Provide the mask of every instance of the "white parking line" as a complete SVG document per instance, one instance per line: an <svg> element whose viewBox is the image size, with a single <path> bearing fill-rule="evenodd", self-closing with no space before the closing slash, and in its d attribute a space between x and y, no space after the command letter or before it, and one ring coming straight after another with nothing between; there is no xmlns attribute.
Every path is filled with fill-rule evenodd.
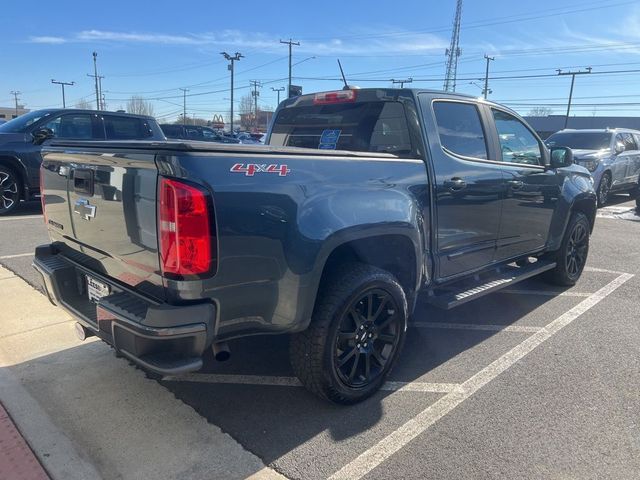
<svg viewBox="0 0 640 480"><path fill-rule="evenodd" d="M584 297L586 298L592 294L585 292L574 292L568 291L562 292L558 292L543 290L537 290L515 289L504 289L494 292L497 293L511 294L524 295L532 295L553 296Z"/></svg>
<svg viewBox="0 0 640 480"><path fill-rule="evenodd" d="M288 387L302 387L301 382L295 377L288 377L248 375L218 374L196 374L198 373L178 376L166 376L161 379L165 381L184 382L211 383L216 384L233 384ZM405 391L431 393L447 393L459 391L460 385L451 383L409 382L389 381L382 386L381 390L388 391Z"/></svg>
<svg viewBox="0 0 640 480"><path fill-rule="evenodd" d="M8 259L19 258L23 257L34 256L34 253L32 252L28 252L30 253L26 253L10 255L0 256L0 260L4 260Z"/></svg>
<svg viewBox="0 0 640 480"><path fill-rule="evenodd" d="M42 221L43 215L24 215L26 216L22 216L4 217L0 218L0 222L3 221L24 220L33 219L37 219L41 221Z"/></svg>
<svg viewBox="0 0 640 480"><path fill-rule="evenodd" d="M425 328L455 329L466 330L500 331L526 333L535 333L542 329L542 327L511 325L477 324L449 323L440 322L414 322L409 324L410 327Z"/></svg>
<svg viewBox="0 0 640 480"><path fill-rule="evenodd" d="M332 475L330 480L347 479L351 480L360 479L393 455L436 422L449 413L456 407L532 351L601 301L634 276L624 273L615 279L537 332L532 335L460 385L460 389L450 392L400 427Z"/></svg>
<svg viewBox="0 0 640 480"><path fill-rule="evenodd" d="M625 274L625 272L618 271L593 267L585 267L583 271L592 272L607 273L619 275Z"/></svg>

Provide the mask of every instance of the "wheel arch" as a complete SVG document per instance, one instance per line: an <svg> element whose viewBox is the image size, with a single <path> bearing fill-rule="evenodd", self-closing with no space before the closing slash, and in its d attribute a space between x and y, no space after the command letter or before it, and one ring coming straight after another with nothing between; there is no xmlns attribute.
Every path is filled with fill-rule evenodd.
<svg viewBox="0 0 640 480"><path fill-rule="evenodd" d="M412 312L421 277L419 247L411 237L405 234L393 233L385 233L346 240L335 245L327 255L322 265L322 271L318 280L318 285L320 289L330 276L331 272L341 265L348 262L358 262L374 266L389 272L398 280L406 295L409 311Z"/></svg>

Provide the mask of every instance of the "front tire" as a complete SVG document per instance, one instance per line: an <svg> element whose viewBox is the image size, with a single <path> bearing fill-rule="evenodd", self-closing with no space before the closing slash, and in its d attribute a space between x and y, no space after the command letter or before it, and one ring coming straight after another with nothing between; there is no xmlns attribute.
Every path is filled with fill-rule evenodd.
<svg viewBox="0 0 640 480"><path fill-rule="evenodd" d="M311 323L307 330L291 336L290 357L294 372L308 390L321 397L339 404L353 404L368 398L381 387L396 361L404 341L407 322L407 303L405 293L393 275L373 266L361 264L349 264L330 276L319 293Z"/></svg>
<svg viewBox="0 0 640 480"><path fill-rule="evenodd" d="M608 172L603 174L597 189L597 204L598 208L605 206L608 200L612 181L611 176Z"/></svg>
<svg viewBox="0 0 640 480"><path fill-rule="evenodd" d="M14 171L4 166L0 165L0 216L8 215L13 212L18 206L20 202L20 196L21 188L20 179Z"/></svg>
<svg viewBox="0 0 640 480"><path fill-rule="evenodd" d="M560 247L557 251L551 253L548 258L556 262L556 267L552 270L545 272L544 279L550 283L562 286L571 286L575 285L581 275L587 260L589 245L589 240L590 224L585 214L581 212L573 212L571 216Z"/></svg>

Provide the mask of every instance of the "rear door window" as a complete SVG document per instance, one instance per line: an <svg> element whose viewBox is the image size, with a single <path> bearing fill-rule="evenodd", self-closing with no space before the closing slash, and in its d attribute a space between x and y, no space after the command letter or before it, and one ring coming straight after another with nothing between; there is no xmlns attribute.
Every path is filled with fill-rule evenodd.
<svg viewBox="0 0 640 480"><path fill-rule="evenodd" d="M487 146L479 111L476 105L469 103L441 101L433 102L433 109L435 114L441 146L449 152L462 156L483 159L488 159Z"/></svg>
<svg viewBox="0 0 640 480"><path fill-rule="evenodd" d="M622 133L622 137L625 147L625 151L632 151L637 150L637 146L633 136L631 133Z"/></svg>
<svg viewBox="0 0 640 480"><path fill-rule="evenodd" d="M106 138L109 140L129 140L144 139L152 136L152 131L148 124L144 119L132 117L127 117L111 115L103 115Z"/></svg>
<svg viewBox="0 0 640 480"><path fill-rule="evenodd" d="M375 101L371 102L349 103L284 108L279 112L272 129L270 144L277 146L290 146L317 149L358 151L388 153L403 156L412 156L414 151L411 142L404 107L400 102L388 101Z"/></svg>
<svg viewBox="0 0 640 480"><path fill-rule="evenodd" d="M196 127L192 127L186 126L185 129L185 134L186 138L193 140L204 140L204 136L203 135L202 130Z"/></svg>
<svg viewBox="0 0 640 480"><path fill-rule="evenodd" d="M166 137L171 138L183 138L183 135L182 126L176 125L162 125L161 128Z"/></svg>
<svg viewBox="0 0 640 480"><path fill-rule="evenodd" d="M43 126L52 130L56 138L67 139L76 139L87 140L94 139L92 120L90 114L67 114L58 117L50 121Z"/></svg>

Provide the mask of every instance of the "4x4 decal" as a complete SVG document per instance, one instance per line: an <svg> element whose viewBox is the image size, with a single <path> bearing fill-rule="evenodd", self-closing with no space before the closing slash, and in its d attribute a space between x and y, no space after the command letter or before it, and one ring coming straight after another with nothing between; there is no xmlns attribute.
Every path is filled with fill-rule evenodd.
<svg viewBox="0 0 640 480"><path fill-rule="evenodd" d="M252 164L236 163L231 167L230 172L235 173L243 173L247 176L253 176L257 173L276 173L280 176L287 176L291 171L286 164Z"/></svg>

